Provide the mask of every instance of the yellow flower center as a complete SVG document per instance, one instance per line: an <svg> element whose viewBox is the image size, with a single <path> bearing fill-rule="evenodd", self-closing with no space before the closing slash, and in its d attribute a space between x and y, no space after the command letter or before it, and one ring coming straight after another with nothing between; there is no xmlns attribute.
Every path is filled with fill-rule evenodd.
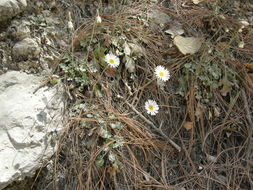
<svg viewBox="0 0 253 190"><path fill-rule="evenodd" d="M109 63L112 64L116 63L115 62L113 59L109 59Z"/></svg>
<svg viewBox="0 0 253 190"><path fill-rule="evenodd" d="M159 76L162 77L166 76L165 75L164 72L159 72Z"/></svg>
<svg viewBox="0 0 253 190"><path fill-rule="evenodd" d="M154 108L154 106L150 105L148 107L149 110L153 110Z"/></svg>

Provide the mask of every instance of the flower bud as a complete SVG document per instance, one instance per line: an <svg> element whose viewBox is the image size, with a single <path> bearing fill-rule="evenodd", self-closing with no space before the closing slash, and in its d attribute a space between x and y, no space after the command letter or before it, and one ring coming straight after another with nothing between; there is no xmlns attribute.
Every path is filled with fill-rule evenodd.
<svg viewBox="0 0 253 190"><path fill-rule="evenodd" d="M96 18L96 23L99 24L102 22L102 18L98 15Z"/></svg>

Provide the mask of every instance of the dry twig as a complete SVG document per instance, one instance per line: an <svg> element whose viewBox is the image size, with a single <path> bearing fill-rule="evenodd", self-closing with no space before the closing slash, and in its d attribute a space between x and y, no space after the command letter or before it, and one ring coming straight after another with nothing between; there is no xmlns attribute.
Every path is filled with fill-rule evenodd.
<svg viewBox="0 0 253 190"><path fill-rule="evenodd" d="M181 147L178 145L166 135L165 135L161 129L157 127L149 120L144 116L137 110L136 110L134 106L133 106L129 103L126 101L124 102L137 114L148 124L158 133L162 136L176 149L180 152L181 152ZM119 95L118 97L120 97Z"/></svg>

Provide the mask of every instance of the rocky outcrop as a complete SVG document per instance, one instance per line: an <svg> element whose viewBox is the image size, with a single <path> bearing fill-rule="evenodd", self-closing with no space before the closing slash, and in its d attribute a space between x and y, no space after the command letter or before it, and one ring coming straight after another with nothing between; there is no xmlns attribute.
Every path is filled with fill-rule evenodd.
<svg viewBox="0 0 253 190"><path fill-rule="evenodd" d="M4 21L11 18L15 16L21 12L27 7L27 3L26 0L1 0L0 3L0 22Z"/></svg>
<svg viewBox="0 0 253 190"><path fill-rule="evenodd" d="M20 180L27 176L32 176L37 169L41 167L43 162L52 156L55 150L56 146L53 136L56 136L57 132L63 128L63 89L60 84L58 84L51 88L47 87L40 88L36 93L35 90L41 83L44 78L33 75L29 75L23 72L11 71L4 74L0 75L0 164L0 189L2 189L12 182L18 180Z"/></svg>
<svg viewBox="0 0 253 190"><path fill-rule="evenodd" d="M12 51L13 56L15 60L20 61L35 58L39 55L40 51L40 48L38 44L35 39L30 38L26 38L16 43L13 48Z"/></svg>

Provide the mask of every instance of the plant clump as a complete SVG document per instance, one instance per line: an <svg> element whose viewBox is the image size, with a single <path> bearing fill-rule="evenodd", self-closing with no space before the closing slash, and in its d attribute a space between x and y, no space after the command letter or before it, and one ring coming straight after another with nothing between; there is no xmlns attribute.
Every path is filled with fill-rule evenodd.
<svg viewBox="0 0 253 190"><path fill-rule="evenodd" d="M184 3L152 2L132 2L127 5L115 4L116 10L110 14L101 12L77 28L74 34L70 50L60 65L59 70L66 83L72 109L67 130L62 136L62 143L56 158L56 171L69 170L65 175L66 183L73 185L73 189L200 189L208 187L212 189L250 189L252 173L250 168L252 123L251 117L253 85L252 76L252 24L248 24L228 11L225 15L221 10L230 10L225 1L188 1ZM235 4L240 1L234 1L234 10L246 8Z"/></svg>

